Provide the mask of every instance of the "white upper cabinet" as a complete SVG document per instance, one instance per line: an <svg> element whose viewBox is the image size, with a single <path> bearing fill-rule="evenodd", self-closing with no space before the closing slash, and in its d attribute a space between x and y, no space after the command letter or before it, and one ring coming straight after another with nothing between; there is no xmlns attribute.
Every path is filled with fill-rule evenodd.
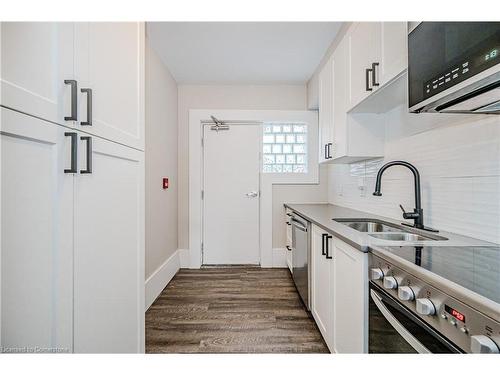
<svg viewBox="0 0 500 375"><path fill-rule="evenodd" d="M407 56L407 42L408 38L407 33L407 22L383 22L381 25L381 54L380 77L380 85L383 86L403 72L408 67Z"/></svg>
<svg viewBox="0 0 500 375"><path fill-rule="evenodd" d="M350 47L350 98L349 109L353 109L369 97L378 96L373 94L385 87L407 68L407 22L358 22L353 24L348 32ZM373 112L380 112L378 107L391 108L391 103L382 103L394 100L394 95L387 95L387 98L373 104ZM396 104L405 98L404 91L398 90L397 95L401 97ZM362 112L371 112L369 106Z"/></svg>
<svg viewBox="0 0 500 375"><path fill-rule="evenodd" d="M1 91L0 103L4 106L53 122L71 125L73 121L64 119L71 117L71 98L72 84L63 82L74 78L73 69L73 23L33 22L1 22ZM76 86L74 86L74 93L76 93Z"/></svg>
<svg viewBox="0 0 500 375"><path fill-rule="evenodd" d="M379 87L379 75L380 67L376 64L380 65L381 37L381 23L377 22L357 22L352 25L347 37L349 41L349 46L350 54L349 58L350 62L350 107L353 107L364 99Z"/></svg>
<svg viewBox="0 0 500 375"><path fill-rule="evenodd" d="M92 23L75 23L75 75L79 85L79 124L88 132L130 146L140 149L144 149L144 44L144 23L115 23L92 22ZM81 89L91 89L91 92L81 92ZM91 112L87 105L91 103ZM90 121L92 125L84 125Z"/></svg>
<svg viewBox="0 0 500 375"><path fill-rule="evenodd" d="M330 58L319 73L319 153L319 162L321 163L327 161L332 158L333 134L334 119L333 86L334 78L333 74L334 66L333 58Z"/></svg>
<svg viewBox="0 0 500 375"><path fill-rule="evenodd" d="M350 40L346 36L339 43L325 66L320 73L320 106L319 110L320 126L320 138L319 143L320 155L320 162L337 163L346 163L380 157L384 156L384 135L383 124L380 119L373 116L353 115L347 113L350 103L349 93L350 89Z"/></svg>
<svg viewBox="0 0 500 375"><path fill-rule="evenodd" d="M64 125L71 126L116 142L139 149L144 150L144 77L145 73L144 40L145 36L144 23L105 23L101 22L81 23L10 23L2 22L1 27L1 84L2 94L0 99L2 105L33 116Z"/></svg>

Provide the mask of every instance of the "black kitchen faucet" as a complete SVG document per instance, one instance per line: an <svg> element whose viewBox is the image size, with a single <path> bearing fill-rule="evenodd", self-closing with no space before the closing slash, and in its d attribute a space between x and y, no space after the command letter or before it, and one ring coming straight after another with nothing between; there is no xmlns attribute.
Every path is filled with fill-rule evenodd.
<svg viewBox="0 0 500 375"><path fill-rule="evenodd" d="M382 166L378 172L376 180L375 190L373 193L374 196L381 196L381 181L382 175L386 169L393 166L397 166L397 165L406 167L411 170L414 176L415 203L415 207L413 212L406 212L401 204L400 205L403 212L403 219L413 219L415 224L411 225L407 223L402 223L403 225L412 226L416 228L434 232L438 232L437 230L430 228L424 226L423 214L423 210L421 206L421 196L420 179L420 175L416 167L409 163L404 161L391 161Z"/></svg>

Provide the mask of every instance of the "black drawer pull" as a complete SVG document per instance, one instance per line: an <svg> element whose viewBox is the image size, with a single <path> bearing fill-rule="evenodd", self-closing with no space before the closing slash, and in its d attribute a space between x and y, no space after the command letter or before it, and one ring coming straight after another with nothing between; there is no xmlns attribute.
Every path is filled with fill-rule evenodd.
<svg viewBox="0 0 500 375"><path fill-rule="evenodd" d="M64 80L64 83L67 84L71 85L71 115L69 116L65 116L64 119L66 121L77 121L77 81L75 80Z"/></svg>
<svg viewBox="0 0 500 375"><path fill-rule="evenodd" d="M82 93L86 93L87 97L87 121L83 122L80 122L80 125L85 126L92 126L92 89L86 88L82 88L81 91Z"/></svg>
<svg viewBox="0 0 500 375"><path fill-rule="evenodd" d="M326 235L326 252L325 250L326 259L333 259L333 258L329 253L329 249L328 240L332 238L332 236L328 235Z"/></svg>
<svg viewBox="0 0 500 375"><path fill-rule="evenodd" d="M65 132L64 134L67 138L67 136L71 137L71 165L70 169L64 169L64 173L77 173L77 133L75 132Z"/></svg>
<svg viewBox="0 0 500 375"><path fill-rule="evenodd" d="M286 249L289 251L292 251L292 248L290 246L286 245Z"/></svg>
<svg viewBox="0 0 500 375"><path fill-rule="evenodd" d="M322 235L322 255L324 256L326 255L325 248L325 239L327 238L328 234L324 233Z"/></svg>
<svg viewBox="0 0 500 375"><path fill-rule="evenodd" d="M372 86L379 86L379 84L376 79L376 71L378 70L375 68L379 66L379 63L377 62L374 63L372 63Z"/></svg>
<svg viewBox="0 0 500 375"><path fill-rule="evenodd" d="M91 174L92 172L92 138L89 136L83 136L79 138L83 141L86 141L86 169L84 170L80 170L81 175L82 174Z"/></svg>
<svg viewBox="0 0 500 375"><path fill-rule="evenodd" d="M370 77L370 71L373 71L370 69L366 69L365 72L365 79L366 87L366 91L371 91L373 90L369 85Z"/></svg>

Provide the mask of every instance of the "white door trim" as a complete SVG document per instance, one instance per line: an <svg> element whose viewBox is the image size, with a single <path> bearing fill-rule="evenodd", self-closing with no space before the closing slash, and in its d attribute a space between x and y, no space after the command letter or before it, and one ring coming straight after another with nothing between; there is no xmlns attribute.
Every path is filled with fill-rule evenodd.
<svg viewBox="0 0 500 375"><path fill-rule="evenodd" d="M273 257L272 234L272 184L319 184L318 151L318 120L316 111L287 111L265 110L199 110L191 109L189 113L189 250L189 268L200 268L202 264L201 244L202 240L202 220L203 216L201 195L203 176L203 155L201 143L203 133L202 124L210 121L211 114L221 120L235 122L292 121L303 121L309 123L308 140L309 149L308 154L308 173L304 175L289 175L261 174L260 221L260 237L261 267L273 267Z"/></svg>

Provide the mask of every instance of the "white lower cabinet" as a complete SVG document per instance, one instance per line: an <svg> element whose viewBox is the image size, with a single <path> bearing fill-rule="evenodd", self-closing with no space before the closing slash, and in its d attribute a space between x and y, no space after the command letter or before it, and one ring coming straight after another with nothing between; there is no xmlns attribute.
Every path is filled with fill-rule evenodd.
<svg viewBox="0 0 500 375"><path fill-rule="evenodd" d="M368 282L367 271L368 255L354 248L313 224L312 231L311 261L312 283L312 314L321 333L330 351L338 353L367 353L368 345Z"/></svg>
<svg viewBox="0 0 500 375"><path fill-rule="evenodd" d="M333 315L334 346L337 353L367 353L368 347L368 277L367 273L368 255L352 247L339 239L334 238L333 243L334 276L332 285L334 290Z"/></svg>
<svg viewBox="0 0 500 375"><path fill-rule="evenodd" d="M92 173L79 175L75 180L74 287L74 352L132 353L143 351L144 311L144 266L143 262L144 226L144 164L142 152L111 142L92 136ZM87 167L85 163L86 150L81 146L82 169Z"/></svg>
<svg viewBox="0 0 500 375"><path fill-rule="evenodd" d="M64 352L72 352L73 243L73 201L74 174L63 173L69 166L70 139L64 136L67 129L0 107L1 191L1 246L0 251L1 301L0 346L7 351L11 348L25 348L32 350L47 348L57 348Z"/></svg>
<svg viewBox="0 0 500 375"><path fill-rule="evenodd" d="M332 259L332 236L316 225L312 225L312 242L311 246L312 276L312 305L311 312L322 335L330 351L334 352L333 310L334 290L333 285L334 271Z"/></svg>
<svg viewBox="0 0 500 375"><path fill-rule="evenodd" d="M1 254L1 302L0 345L5 348L50 349L73 352L142 352L144 348L144 170L143 152L7 109L0 108L1 122Z"/></svg>

